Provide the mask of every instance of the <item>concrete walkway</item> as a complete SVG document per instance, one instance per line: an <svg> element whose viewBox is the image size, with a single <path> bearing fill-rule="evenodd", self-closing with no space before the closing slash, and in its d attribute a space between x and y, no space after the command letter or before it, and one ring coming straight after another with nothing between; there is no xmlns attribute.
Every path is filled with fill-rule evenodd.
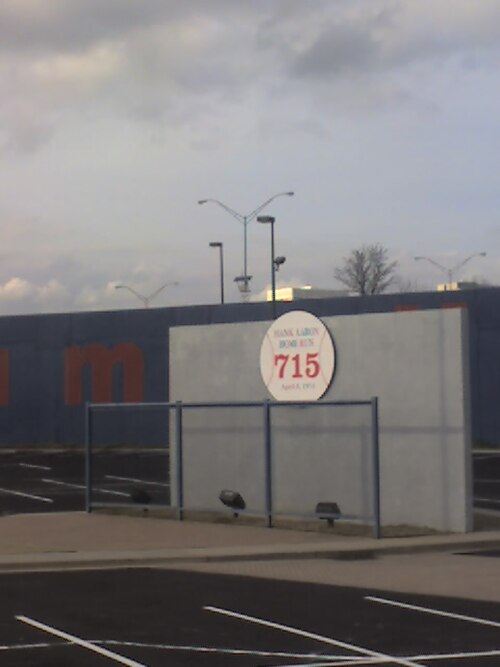
<svg viewBox="0 0 500 667"><path fill-rule="evenodd" d="M500 548L500 530L461 534L373 539L369 537L348 537L308 531L199 522L100 514L77 513L11 515L0 517L0 571L64 568L143 566L185 562L193 562L329 558L347 559L368 558L378 554L411 553L429 551L446 551L483 548Z"/></svg>

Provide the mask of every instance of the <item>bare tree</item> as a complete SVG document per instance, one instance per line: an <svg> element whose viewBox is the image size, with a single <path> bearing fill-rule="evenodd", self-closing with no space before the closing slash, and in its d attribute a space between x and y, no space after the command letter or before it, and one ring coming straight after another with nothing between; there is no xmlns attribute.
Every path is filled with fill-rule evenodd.
<svg viewBox="0 0 500 667"><path fill-rule="evenodd" d="M389 261L388 250L379 244L370 244L353 250L349 256L343 259L343 265L335 269L334 277L353 291L361 295L372 295L384 292L395 280L395 270L397 266L397 261Z"/></svg>

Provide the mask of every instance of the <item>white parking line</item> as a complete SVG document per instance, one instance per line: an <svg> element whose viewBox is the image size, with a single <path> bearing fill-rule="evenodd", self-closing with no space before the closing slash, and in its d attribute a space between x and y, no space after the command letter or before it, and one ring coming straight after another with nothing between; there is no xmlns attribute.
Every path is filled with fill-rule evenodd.
<svg viewBox="0 0 500 667"><path fill-rule="evenodd" d="M482 453L473 454L473 459L476 460L484 460L494 458L498 458L500 455L499 453L488 453L490 454Z"/></svg>
<svg viewBox="0 0 500 667"><path fill-rule="evenodd" d="M108 479L136 483L146 485L151 485L163 487L170 487L170 484L139 479L119 476L111 475L104 476Z"/></svg>
<svg viewBox="0 0 500 667"><path fill-rule="evenodd" d="M136 642L112 640L97 641L97 643L104 645L145 648L169 651L180 651L189 652L228 655L237 655L263 657L272 657L306 659L311 659L316 658L329 661L328 664L331 665L333 660L343 660L344 656L329 655L309 653L299 653L280 651L270 651L246 649L224 648L184 645ZM357 657L353 659L357 662L365 659Z"/></svg>
<svg viewBox="0 0 500 667"><path fill-rule="evenodd" d="M57 642L42 642L27 644L18 644L4 645L0 645L0 651L15 651L30 650L40 648L51 648L57 646L67 646L69 642Z"/></svg>
<svg viewBox="0 0 500 667"><path fill-rule="evenodd" d="M21 492L7 489L3 488L0 488L0 493L3 493L16 496L23 497L47 503L54 503L53 499L48 498L40 496Z"/></svg>
<svg viewBox="0 0 500 667"><path fill-rule="evenodd" d="M445 612L440 610L403 603L373 596L366 596L364 599L391 606L407 609L444 617L495 627L500 628L500 622L497 622L485 619L453 613Z"/></svg>
<svg viewBox="0 0 500 667"><path fill-rule="evenodd" d="M146 665L119 655L109 650L93 644L78 637L52 627L25 616L18 614L15 618L20 621L50 634L61 638L81 647L111 659L120 664L130 667L147 667Z"/></svg>
<svg viewBox="0 0 500 667"><path fill-rule="evenodd" d="M22 463L18 463L18 466L33 469L37 469L41 470L50 471L52 468L49 466L38 465L34 464Z"/></svg>
<svg viewBox="0 0 500 667"><path fill-rule="evenodd" d="M369 657L377 659L383 662L397 664L406 667L422 667L421 663L419 663L400 657L392 656L375 651L370 650L356 645L344 642L289 626L251 616L212 606L204 606L203 609L242 620L272 628L318 641L327 644L340 647ZM345 656L348 660L350 656Z"/></svg>
<svg viewBox="0 0 500 667"><path fill-rule="evenodd" d="M375 658L359 656L353 656L347 657L342 655L307 653L298 653L282 651L271 651L244 649L168 644L114 640L92 640L92 644L151 649L169 651L181 651L185 652L263 657L307 659L307 663L294 663L285 667L346 667L374 665L386 663L386 658ZM485 651L479 651L415 655L405 656L405 660L420 661L441 661L445 660L500 657L500 650L489 650ZM26 648L37 647L37 645L13 645L12 647L0 646L0 650L12 648ZM309 661L316 658L322 661L313 663ZM47 644L38 646L53 646L57 644Z"/></svg>
<svg viewBox="0 0 500 667"><path fill-rule="evenodd" d="M430 661L435 660L440 661L450 659L459 659L482 658L496 657L500 656L500 650L491 650L489 651L465 652L442 654L421 655L413 657L413 659L417 659L425 661Z"/></svg>
<svg viewBox="0 0 500 667"><path fill-rule="evenodd" d="M491 498L477 497L478 496L474 497L474 502L486 502L496 504L500 504L500 499L496 498Z"/></svg>
<svg viewBox="0 0 500 667"><path fill-rule="evenodd" d="M86 488L84 485L74 484L46 478L44 478L40 481L47 483L61 486L65 487L74 488L81 490L85 490ZM130 497L130 494L122 492L115 491L93 487L93 492L98 492L104 494L116 495L126 497Z"/></svg>

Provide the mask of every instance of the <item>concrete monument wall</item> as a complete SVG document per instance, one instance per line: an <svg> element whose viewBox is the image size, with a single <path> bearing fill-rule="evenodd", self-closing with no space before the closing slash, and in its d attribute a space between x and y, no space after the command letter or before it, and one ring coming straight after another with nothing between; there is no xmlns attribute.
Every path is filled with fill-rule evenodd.
<svg viewBox="0 0 500 667"><path fill-rule="evenodd" d="M336 369L333 382L321 401L379 399L381 509L382 525L403 524L426 526L442 530L463 531L471 529L472 519L468 342L467 312L461 308L441 310L337 316L321 318L333 336L336 350ZM274 448L273 460L274 506L277 513L311 513L318 500L335 500L345 513L368 518L372 510L370 418L369 408L345 409L312 406L305 409L288 406L272 409ZM236 488L244 495L249 510L264 511L262 409L219 408L215 410L185 411L184 488L186 509L218 509L217 494L223 487ZM198 402L239 401L259 401L270 397L259 372L259 352L269 322L251 322L202 326L175 327L170 330L170 400ZM176 455L172 440L172 479L174 483Z"/></svg>

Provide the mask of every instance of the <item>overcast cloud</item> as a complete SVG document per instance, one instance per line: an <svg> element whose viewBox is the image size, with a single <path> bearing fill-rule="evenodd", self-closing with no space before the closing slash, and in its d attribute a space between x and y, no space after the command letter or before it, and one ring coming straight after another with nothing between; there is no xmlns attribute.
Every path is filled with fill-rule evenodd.
<svg viewBox="0 0 500 667"><path fill-rule="evenodd" d="M0 307L5 314L141 306L133 294L113 289L123 282L146 296L166 282L180 284L166 287L155 300L156 305L217 302L218 256L207 246L210 240L224 241L228 300L239 300L232 278L242 273L243 231L241 225L216 204L197 205L198 198L216 198L245 215L276 192L295 190L295 198L277 198L266 212L276 216L277 249L288 258L278 275L281 283L334 288L333 269L354 246L380 241L399 262L404 281L428 290L445 277L429 263L414 263L413 255L426 255L448 268L485 249L488 257L469 261L459 276L500 283L499 243L500 239L500 0L258 0L254 2L231 0L3 0L0 7L0 214L3 242L0 267ZM269 284L269 229L250 223L248 260L255 295Z"/></svg>

